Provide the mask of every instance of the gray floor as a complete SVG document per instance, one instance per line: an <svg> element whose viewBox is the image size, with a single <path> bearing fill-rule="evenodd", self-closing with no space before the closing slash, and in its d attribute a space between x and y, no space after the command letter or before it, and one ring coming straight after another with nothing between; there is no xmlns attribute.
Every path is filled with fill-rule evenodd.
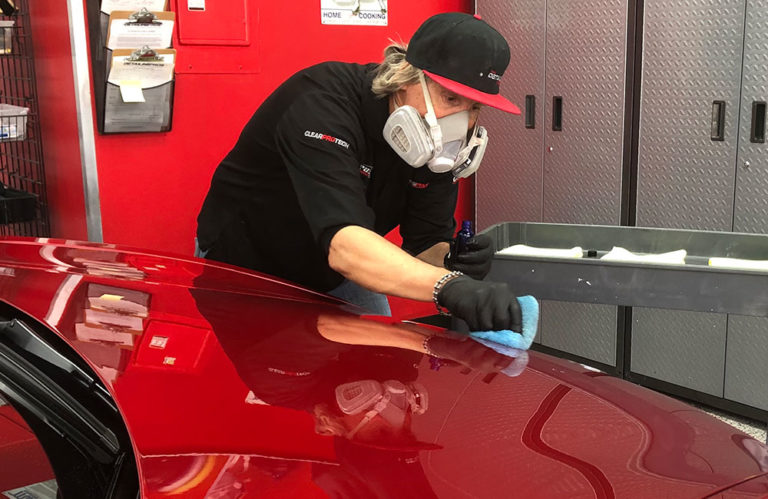
<svg viewBox="0 0 768 499"><path fill-rule="evenodd" d="M761 442L767 442L766 437L766 423L757 421L723 412L708 407L696 406L698 407L706 412L731 425L758 440Z"/></svg>

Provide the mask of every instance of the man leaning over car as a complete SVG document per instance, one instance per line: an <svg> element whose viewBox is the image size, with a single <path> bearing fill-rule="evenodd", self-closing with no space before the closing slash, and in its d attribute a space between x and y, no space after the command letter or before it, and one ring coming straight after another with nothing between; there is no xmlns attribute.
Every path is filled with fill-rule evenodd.
<svg viewBox="0 0 768 499"><path fill-rule="evenodd" d="M265 100L244 128L234 148L217 167L197 222L196 255L275 275L388 315L386 294L435 303L437 310L465 320L471 330L521 330L521 310L506 284L482 281L489 269L494 250L489 237L480 234L470 241L467 252L449 260L449 243L455 229L454 215L458 192L457 179L471 175L480 164L487 140L486 129L477 125L479 109L485 105L518 115L520 109L499 94L499 82L511 58L505 38L479 17L461 13L445 13L430 17L420 26L407 46L390 45L381 64L323 63L304 69L287 80ZM402 250L382 237L399 225L403 241Z"/></svg>

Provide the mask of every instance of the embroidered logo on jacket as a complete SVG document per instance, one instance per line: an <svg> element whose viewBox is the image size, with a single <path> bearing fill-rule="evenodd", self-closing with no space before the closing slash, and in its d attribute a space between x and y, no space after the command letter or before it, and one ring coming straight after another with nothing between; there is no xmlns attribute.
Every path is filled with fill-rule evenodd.
<svg viewBox="0 0 768 499"><path fill-rule="evenodd" d="M421 183L410 180L409 182L411 187L419 189L426 189L429 185L429 183Z"/></svg>
<svg viewBox="0 0 768 499"><path fill-rule="evenodd" d="M369 165L361 164L360 165L360 174L366 177L370 179L372 171L373 167Z"/></svg>
<svg viewBox="0 0 768 499"><path fill-rule="evenodd" d="M310 131L308 130L304 132L304 136L317 139L319 140L323 140L337 144L345 148L349 148L348 142L338 138L325 134L318 132Z"/></svg>

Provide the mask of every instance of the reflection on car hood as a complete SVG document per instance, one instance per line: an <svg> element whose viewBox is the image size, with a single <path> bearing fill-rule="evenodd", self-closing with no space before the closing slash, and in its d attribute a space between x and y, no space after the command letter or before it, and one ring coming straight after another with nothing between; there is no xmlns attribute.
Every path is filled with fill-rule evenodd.
<svg viewBox="0 0 768 499"><path fill-rule="evenodd" d="M22 239L0 242L0 298L56 331L93 367L113 394L127 423L139 459L145 498L184 493L196 496L233 497L233 491L271 491L277 495L383 497L700 497L768 471L766 447L691 406L574 363L531 351L511 360L441 329L360 315L361 311L332 298L262 275L198 260L82 243ZM741 483L734 497L759 497L767 492L765 479ZM423 338L437 334L431 344L441 360L422 354ZM348 404L341 404L340 387L350 387Z"/></svg>

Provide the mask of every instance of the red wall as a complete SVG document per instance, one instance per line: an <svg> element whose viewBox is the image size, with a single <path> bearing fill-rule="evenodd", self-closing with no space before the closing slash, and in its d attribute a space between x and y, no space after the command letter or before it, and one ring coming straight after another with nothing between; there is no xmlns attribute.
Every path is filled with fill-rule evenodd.
<svg viewBox="0 0 768 499"><path fill-rule="evenodd" d="M167 133L97 135L96 143L102 223L104 242L157 249L191 255L197 214L207 191L212 173L219 162L234 144L242 127L265 97L289 75L310 64L330 59L354 62L378 61L390 39L407 41L421 22L431 14L444 11L470 11L471 3L467 0L388 0L389 26L383 27L322 25L320 21L320 0L313 0L308 7L289 7L283 2L251 2L247 3L251 45L247 47L182 46L176 36L174 42L178 57L172 130ZM76 125L69 35L61 20L67 17L65 1L57 0L34 0L33 17L46 165L54 237L86 239L82 180ZM469 182L462 182L457 218L472 218L473 203ZM234 58L247 69L257 68L258 73L223 74L214 72ZM398 310L405 306L405 314L422 315L420 311L431 314L434 309L398 301ZM176 0L170 0L170 7L176 11Z"/></svg>
<svg viewBox="0 0 768 499"><path fill-rule="evenodd" d="M389 1L389 27L326 26L320 24L319 1L314 3L315 8L286 9L284 2L260 2L249 11L253 45L247 49L220 47L208 48L207 53L175 43L183 66L184 50L194 50L206 56L220 51L241 50L244 57L258 59L261 72L257 74L178 74L177 79L172 132L161 134L106 135L98 138L97 149L104 241L188 253L192 251L196 217L208 187L211 175L217 164L234 144L243 126L264 98L285 79L296 71L311 64L330 59L358 62L377 61L390 38L408 38L424 18L439 10L460 10L466 2L458 0L407 1Z"/></svg>
<svg viewBox="0 0 768 499"><path fill-rule="evenodd" d="M66 1L58 0L32 0L24 3L30 8L30 21L32 32L44 164L50 213L52 235L66 238L87 240L84 194L76 111L72 56L69 31L66 21L68 17Z"/></svg>

